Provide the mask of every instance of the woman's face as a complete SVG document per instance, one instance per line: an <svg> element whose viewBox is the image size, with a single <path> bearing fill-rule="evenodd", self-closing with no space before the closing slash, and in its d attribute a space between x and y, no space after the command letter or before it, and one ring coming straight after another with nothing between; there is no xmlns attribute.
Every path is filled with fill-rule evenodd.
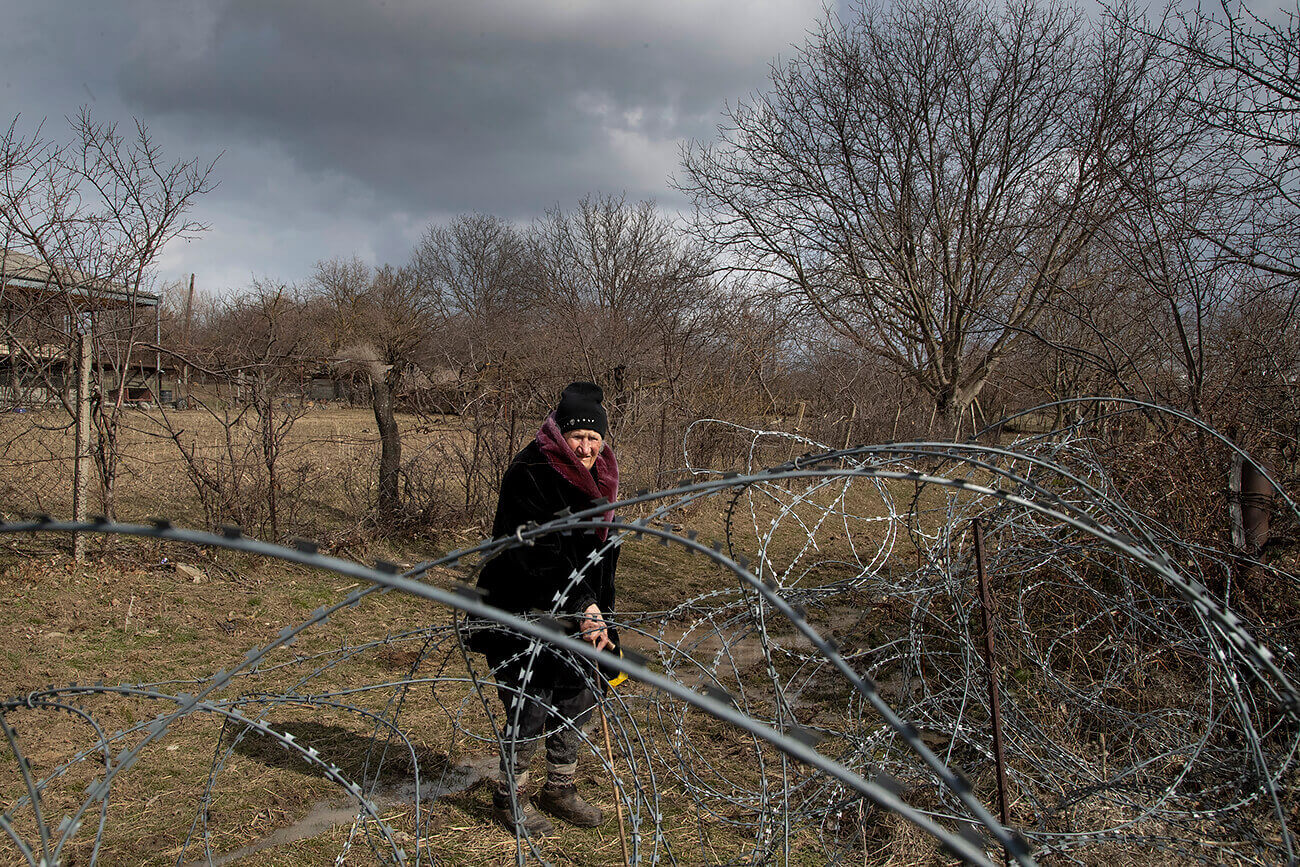
<svg viewBox="0 0 1300 867"><path fill-rule="evenodd" d="M575 429L564 434L564 439L587 470L592 468L603 446L603 437L598 432L585 429Z"/></svg>

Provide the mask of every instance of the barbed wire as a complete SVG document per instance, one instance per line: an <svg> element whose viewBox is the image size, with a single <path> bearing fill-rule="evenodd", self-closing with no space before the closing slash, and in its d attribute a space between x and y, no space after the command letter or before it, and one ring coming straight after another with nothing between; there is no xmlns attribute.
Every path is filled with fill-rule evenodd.
<svg viewBox="0 0 1300 867"><path fill-rule="evenodd" d="M506 550L557 534L609 530L605 549L663 546L694 558L680 598L663 611L620 610L613 618L623 637L621 667L637 684L608 692L601 705L612 732L613 754L570 719L626 816L633 863L715 863L714 828L727 834L730 863L861 862L876 848L905 844L897 816L956 858L984 865L998 859L1094 862L1107 853L1157 851L1192 860L1268 863L1295 859L1291 814L1300 720L1295 658L1286 632L1227 607L1221 579L1240 555L1182 541L1172 529L1126 504L1091 420L1010 446L921 442L828 449L806 439L704 419L687 429L687 477L667 490L639 492L615 505L620 518L604 521L607 503L469 546L406 570L331 558L306 541L289 548L246 537L232 527L211 534L172 526L59 521L43 516L0 523L3 534L95 532L222 548L337 573L365 584L252 649L234 667L191 681L53 686L0 701L0 718L14 771L0 826L16 855L27 863L60 863L74 845L93 862L111 837L110 796L140 760L180 727L202 717L222 721L178 864L228 855L208 818L235 760L254 740L281 746L348 797L355 807L336 859L368 855L380 863L434 863L428 818L437 801L493 774L505 718L483 657L465 648L476 621L525 636L524 671L552 647L580 661L599 690L608 656L565 632L553 611L517 616L486 605L472 584L480 566ZM331 619L391 591L440 605L430 625L298 655L289 648ZM995 816L994 756L971 524L981 521L990 545L984 564L995 585L993 676L999 681L1010 827ZM19 732L59 712L90 733L58 761L33 762ZM343 757L283 724L287 712L297 719L344 720L370 731ZM470 764L428 761L429 719L409 709L427 698L439 712L439 735L479 754ZM693 438L738 440L742 464L724 473L691 463ZM122 729L106 723L122 702L156 703L164 710ZM408 649L402 675L377 677L371 661L397 647ZM548 860L545 841L517 836L517 862ZM410 807L412 833L395 827L384 811L398 801ZM694 520L720 529L713 540L686 526ZM1296 576L1259 564L1282 587ZM1161 412L1135 403L1122 412ZM47 803L67 817L53 823Z"/></svg>

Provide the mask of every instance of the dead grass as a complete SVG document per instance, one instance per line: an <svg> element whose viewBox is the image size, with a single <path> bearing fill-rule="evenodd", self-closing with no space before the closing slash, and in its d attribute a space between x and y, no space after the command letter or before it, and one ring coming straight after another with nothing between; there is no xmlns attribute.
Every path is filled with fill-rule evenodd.
<svg viewBox="0 0 1300 867"><path fill-rule="evenodd" d="M285 624L301 621L315 607L337 601L354 587L334 574L163 544L122 542L112 554L83 566L74 565L47 540L19 539L0 550L0 593L10 603L0 610L0 629L11 637L4 645L3 695L21 695L49 684L102 681L110 685L198 679L240 663L247 648L269 641ZM235 744L217 718L201 714L186 719L145 751L139 763L117 777L98 864L174 864L193 826L213 762L224 762L205 819L213 852L236 852L300 822L327 805L343 806L340 789L308 765L255 735ZM515 842L492 821L486 787L445 796L433 804L419 842L438 864L514 863ZM380 594L330 619L277 659L328 652L424 625L432 614L425 604L394 594ZM352 779L360 779L372 729L353 715L284 704L268 711L268 724L314 747ZM426 688L410 690L400 724L420 749L424 774L477 755L491 758L491 749L455 736L446 713ZM96 741L94 732L76 717L44 711L17 711L9 716L39 777ZM743 835L716 817L700 817L661 780L665 788L664 831L689 864L705 846L709 860L727 861L744 848ZM409 676L419 645L396 645L360 656L313 680L311 691L397 681ZM619 863L621 857L615 821L597 830L567 832L542 843L546 859L555 864ZM332 859L344 848L346 828L330 826L254 853L243 863L313 864ZM77 699L107 730L128 729L174 706L146 699L111 696ZM52 785L45 799L47 815L62 816L81 803L87 784L103 775L102 760L76 763ZM315 662L268 672L234 686L223 698L248 690L285 691ZM417 844L413 808L393 802L383 812L409 850ZM643 569L661 569L674 559L656 546L644 563L629 557L624 574L632 587ZM95 817L89 817L64 863L82 863L89 858ZM590 760L584 763L585 785L611 813L615 804ZM0 789L11 799L22 791L12 756L0 763ZM752 751L720 756L744 782ZM346 699L380 711L392 690ZM720 744L716 723L704 717L698 745ZM355 840L347 863L370 863L369 845ZM399 778L408 766L400 756L389 761ZM139 734L113 741L116 752L139 739ZM443 701L455 705L460 699L441 687ZM185 858L199 858L202 850L191 844ZM166 685L163 691L185 691L184 685Z"/></svg>
<svg viewBox="0 0 1300 867"><path fill-rule="evenodd" d="M19 696L47 685L101 680L108 684L198 680L241 663L246 651L357 588L351 580L295 566L167 543L115 540L84 565L71 563L61 536L0 539L0 635L0 697ZM215 716L195 715L174 728L116 781L99 864L176 863L197 816L213 762L223 763L205 819L213 852L234 853L347 803L339 789L316 769L260 736L235 737ZM290 455L317 475L301 518L346 557L413 562L478 536L473 529L382 538L353 532L368 495L377 442L368 410L316 408L296 422ZM883 540L888 512L874 483L856 481L844 502L862 524L821 527L817 548L808 548L806 531L839 493L829 486L790 514L760 496L755 518L742 509L737 519L763 530L778 516L783 523L766 550L772 566L814 586L842 575L848 531L858 544ZM381 799L381 812L409 853L418 847L436 863L458 865L514 863L516 842L493 822L485 786L439 797L418 829L410 800ZM425 626L446 614L397 594L377 594L335 616L271 659L286 665L237 682L222 698L246 692L285 693L320 662L295 662ZM48 429L58 418L33 413L0 416L0 491L7 510L70 514L67 432ZM708 591L739 592L734 575L703 557L647 540L624 545L620 563L620 606L624 611L647 612L646 631L687 629L691 615L666 626L660 613ZM753 845L743 808L699 811L672 769L671 744L658 743L664 765L656 768L663 833L681 863L736 863ZM194 525L203 513L169 442L160 438L152 418L143 414L130 428L120 499L123 520L162 515ZM456 732L485 728L462 684L439 684L437 697L425 686L409 690L400 720L427 775L469 760L491 760L493 750ZM947 863L928 836L892 814L870 811L844 817L841 828L794 828L791 864L812 866L826 860L819 834L834 833L856 863L903 866ZM249 707L272 727L312 746L352 779L361 779L374 728L356 715L303 704ZM691 783L741 793L761 785L760 763L779 764L779 756L704 714L689 713L684 746L699 751L703 776ZM843 595L817 611L817 627L846 647L873 647L902 633L901 613L864 592ZM311 681L311 694L438 675L433 660L412 675L420 645L399 643L358 654ZM351 821L321 824L250 854L242 863L298 865L327 863L350 845L346 863L372 863L370 846L358 837L348 844ZM97 740L74 715L17 711L10 717L39 776ZM540 844L548 863L587 866L622 862L615 820L596 830L568 830ZM81 701L108 730L128 729L169 707L144 698L103 697ZM843 683L827 675L803 696L803 721L846 727ZM104 770L88 760L72 766L48 793L47 815L60 817L82 802L86 786ZM714 505L668 516L709 540L726 538L726 516ZM930 487L918 499L927 531L936 527L952 493ZM195 441L210 441L223 432L205 413L190 411L177 416ZM0 789L9 804L22 791L12 754L0 749ZM615 803L590 758L583 760L584 787L611 813ZM408 453L460 434L426 426L408 440ZM918 492L910 482L887 482L885 492L905 514ZM641 731L656 730L655 709L628 687ZM892 561L911 569L917 552L901 526ZM89 860L94 816L65 860L69 864ZM347 701L380 712L392 689L348 696ZM397 753L387 762L385 784L402 782L410 764ZM762 683L768 673L742 658L736 676ZM992 791L987 772L972 776L978 792ZM203 849L190 845L185 860L198 860ZM114 742L118 751L140 735ZM446 707L463 714L453 725ZM0 863L14 853L0 845ZM1124 863L1107 849L1106 862Z"/></svg>
<svg viewBox="0 0 1300 867"><path fill-rule="evenodd" d="M240 479L226 478L232 488L240 483L252 496L258 493L257 479L264 471L254 450L259 433L243 421L228 428L207 410L131 410L124 414L120 436L122 455L116 490L118 519L137 522L152 516L165 516L183 526L204 526L205 510L170 431L176 430L176 440L226 476L238 474ZM284 533L314 532L321 538L356 527L367 517L373 498L379 443L372 412L362 408L316 406L294 421L280 452L278 471L284 498ZM7 512L71 516L73 435L65 414L51 409L0 415L0 496ZM454 417L427 419L399 415L406 461L416 460L432 451L455 449L469 436ZM453 473L443 480L453 488L457 481ZM238 459L231 465L231 448Z"/></svg>

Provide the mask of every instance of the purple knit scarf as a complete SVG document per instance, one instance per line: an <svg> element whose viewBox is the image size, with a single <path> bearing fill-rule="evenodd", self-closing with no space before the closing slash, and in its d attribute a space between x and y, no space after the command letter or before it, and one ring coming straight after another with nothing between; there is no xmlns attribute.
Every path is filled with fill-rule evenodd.
<svg viewBox="0 0 1300 867"><path fill-rule="evenodd" d="M618 466L613 450L607 442L597 457L595 465L599 483L593 477L566 442L552 413L544 422L536 438L542 452L552 467L565 479L594 500L601 497L612 503L617 500L618 482ZM608 528L601 528L598 532L602 541L608 537ZM612 520L614 514L612 509L602 515L603 520Z"/></svg>

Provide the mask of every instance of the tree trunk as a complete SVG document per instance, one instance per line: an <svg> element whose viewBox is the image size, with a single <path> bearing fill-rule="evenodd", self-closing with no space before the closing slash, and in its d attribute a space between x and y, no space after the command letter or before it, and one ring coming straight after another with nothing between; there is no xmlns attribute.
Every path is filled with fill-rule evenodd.
<svg viewBox="0 0 1300 867"><path fill-rule="evenodd" d="M963 418L968 412L987 381L987 371L982 377L968 381L963 385L953 382L944 384L931 392L934 403L935 414L940 421L941 427L938 438L956 440L960 437ZM972 426L975 418L972 414Z"/></svg>
<svg viewBox="0 0 1300 867"><path fill-rule="evenodd" d="M94 455L99 477L101 503L104 517L109 521L116 521L115 494L116 466L118 451L118 445L116 437L116 419L103 416L104 407L101 401L98 407L99 413L96 426L97 432Z"/></svg>
<svg viewBox="0 0 1300 867"><path fill-rule="evenodd" d="M378 373L371 376L371 389L372 405L380 438L381 450L378 477L377 512L382 519L397 516L399 509L399 480L401 460L401 443L399 430L395 419L391 386L386 375Z"/></svg>
<svg viewBox="0 0 1300 867"><path fill-rule="evenodd" d="M944 441L956 439L961 417L965 407L960 403L954 386L947 386L934 395L934 411L932 416L930 437L937 441ZM939 425L938 431L933 430L934 423L937 418Z"/></svg>

